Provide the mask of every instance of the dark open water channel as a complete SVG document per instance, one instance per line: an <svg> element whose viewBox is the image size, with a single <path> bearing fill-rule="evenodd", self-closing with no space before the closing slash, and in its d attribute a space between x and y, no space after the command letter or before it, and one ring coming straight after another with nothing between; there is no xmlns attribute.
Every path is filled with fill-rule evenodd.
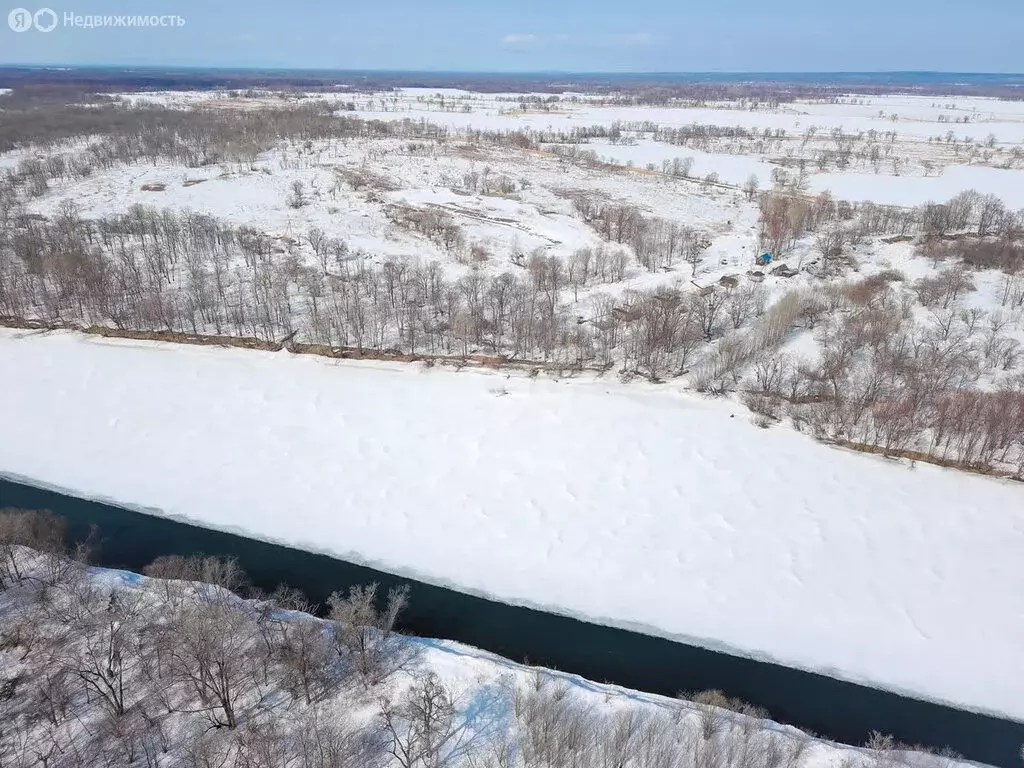
<svg viewBox="0 0 1024 768"><path fill-rule="evenodd" d="M313 600L322 604L332 591L356 584L379 583L383 588L402 583L411 585L410 606L401 623L406 631L422 636L451 639L487 650L516 661L559 669L592 679L670 696L682 691L716 688L767 709L773 718L844 743L862 744L873 729L890 734L902 742L951 748L969 758L994 765L1019 768L1024 724L959 710L807 672L525 608L513 606L406 579L322 555L305 552L12 482L0 478L0 506L49 510L66 518L71 541L84 540L92 524L98 526L102 542L98 557L100 565L138 571L158 555L203 553L235 556L257 586L269 590L281 582L300 588ZM970 665L970 657L956 662Z"/></svg>

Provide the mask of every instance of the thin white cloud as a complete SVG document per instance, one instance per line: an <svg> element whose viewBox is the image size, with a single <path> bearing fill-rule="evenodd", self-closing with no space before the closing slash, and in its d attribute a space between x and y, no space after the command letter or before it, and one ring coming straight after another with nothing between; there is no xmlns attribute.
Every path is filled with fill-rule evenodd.
<svg viewBox="0 0 1024 768"><path fill-rule="evenodd" d="M512 33L514 34L508 34L501 40L505 44L520 44L531 43L537 40L537 36L533 34Z"/></svg>

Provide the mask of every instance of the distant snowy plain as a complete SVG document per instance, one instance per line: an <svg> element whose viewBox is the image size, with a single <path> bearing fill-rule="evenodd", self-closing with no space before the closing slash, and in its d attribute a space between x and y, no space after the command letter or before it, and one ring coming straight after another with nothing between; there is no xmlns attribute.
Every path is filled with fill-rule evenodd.
<svg viewBox="0 0 1024 768"><path fill-rule="evenodd" d="M825 447L787 428L758 429L738 405L682 394L673 388L589 378L557 381L494 373L447 371L225 349L108 341L66 333L39 334L0 329L0 473L208 526L333 555L497 599L779 662L975 710L1024 718L1024 507L1020 485L926 466L902 464Z"/></svg>
<svg viewBox="0 0 1024 768"><path fill-rule="evenodd" d="M1001 163L1024 148L1024 106L1022 102L983 97L849 94L836 101L799 100L770 109L745 109L732 102L711 103L704 107L678 106L609 106L593 103L599 95L565 93L558 104L546 104L543 110L518 100L532 96L543 102L550 94L480 94L457 89L405 88L375 93L305 94L306 97L353 103L355 110L338 112L371 120L421 120L459 132L471 130L511 131L525 129L568 132L593 126L622 126L626 134L654 125L665 128L705 125L744 129L755 133L780 131L793 140L811 130L822 140L835 130L851 135L893 135L901 141L896 156L909 164L898 175L891 168L889 155L875 172L862 166L822 172L809 162L808 192L829 191L837 199L907 206L946 201L966 189L999 196L1012 210L1024 207L1024 169L1016 159L1007 167L991 167L959 155L954 161L947 158L948 136L959 142L991 143L1002 148ZM599 139L580 144L578 148L593 151L602 161L643 168L650 163L659 171L663 160L694 158L693 174L698 179L715 172L724 183L741 186L751 174L757 176L762 190L770 187L772 170L780 167L747 145L744 154L710 151L653 141L646 132L642 138L631 136L618 145ZM126 103L151 103L182 107L230 101L225 93L177 91L119 95ZM919 165L925 157L937 162L928 174Z"/></svg>

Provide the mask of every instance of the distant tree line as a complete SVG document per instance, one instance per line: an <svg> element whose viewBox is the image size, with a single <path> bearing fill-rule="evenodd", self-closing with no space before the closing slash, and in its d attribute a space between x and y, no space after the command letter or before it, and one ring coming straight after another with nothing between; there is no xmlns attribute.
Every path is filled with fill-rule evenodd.
<svg viewBox="0 0 1024 768"><path fill-rule="evenodd" d="M263 89L278 92L337 92L340 86L351 92L388 91L401 88L459 89L481 93L562 94L562 98L572 98L574 93L602 94L625 103L660 104L672 99L705 102L747 100L758 103L785 103L799 98L827 101L845 101L852 92L861 95L905 94L910 90L919 95L953 96L960 95L1020 99L1019 88L1010 76L994 76L974 81L923 79L912 74L887 78L885 82L853 76L775 76L734 80L727 75L717 76L600 74L554 75L508 73L447 73L327 72L194 70L186 72L175 70L116 71L100 68L78 67L69 69L0 67L0 87L14 87L17 92L61 90L65 98L101 92L136 92L178 90L234 90Z"/></svg>

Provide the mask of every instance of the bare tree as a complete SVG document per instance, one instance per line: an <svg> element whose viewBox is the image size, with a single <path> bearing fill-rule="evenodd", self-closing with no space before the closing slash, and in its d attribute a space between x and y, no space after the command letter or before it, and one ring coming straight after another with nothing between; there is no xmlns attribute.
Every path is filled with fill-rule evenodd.
<svg viewBox="0 0 1024 768"><path fill-rule="evenodd" d="M48 512L1 509L0 514L0 590L6 585L21 581L28 575L22 562L30 549L43 555L48 560L54 559L63 562L67 561L64 543L65 531L65 521Z"/></svg>
<svg viewBox="0 0 1024 768"><path fill-rule="evenodd" d="M181 764L185 768L234 768L237 755L237 745L231 740L223 736L220 730L196 729L196 733L190 733L183 739Z"/></svg>
<svg viewBox="0 0 1024 768"><path fill-rule="evenodd" d="M387 738L378 721L364 726L358 726L339 719L334 713L325 713L315 707L297 719L294 730L296 734L298 750L303 768L379 768L385 764L387 755Z"/></svg>
<svg viewBox="0 0 1024 768"><path fill-rule="evenodd" d="M843 247L846 240L846 235L842 229L837 226L833 226L819 234L815 239L815 246L822 260L822 274L833 275L838 273L840 267L839 260L843 252Z"/></svg>
<svg viewBox="0 0 1024 768"><path fill-rule="evenodd" d="M105 593L88 590L79 591L73 598L82 600L82 604L76 611L78 615L68 628L72 636L65 644L59 662L62 667L79 678L88 690L95 695L113 717L122 718L131 702L130 692L142 660L142 650L139 644L139 633L142 628L141 615L142 593L122 588Z"/></svg>
<svg viewBox="0 0 1024 768"><path fill-rule="evenodd" d="M752 201L758 192L759 186L759 180L757 175L752 173L745 181L743 187L743 191L745 194L748 201Z"/></svg>
<svg viewBox="0 0 1024 768"><path fill-rule="evenodd" d="M297 734L284 728L275 717L263 721L247 722L231 735L235 748L234 756L235 764L239 768L297 768L301 765Z"/></svg>
<svg viewBox="0 0 1024 768"><path fill-rule="evenodd" d="M442 768L448 764L452 747L457 735L455 705L451 695L433 672L417 679L403 697L396 704L387 699L380 701L379 717L390 743L388 750L402 768Z"/></svg>
<svg viewBox="0 0 1024 768"><path fill-rule="evenodd" d="M283 674L283 684L294 698L303 700L308 704L314 704L325 699L340 678L339 663L326 627L319 621L297 620L284 634L277 651Z"/></svg>
<svg viewBox="0 0 1024 768"><path fill-rule="evenodd" d="M738 329L749 319L754 315L758 308L759 299L763 300L761 286L751 283L746 283L738 288L728 292L728 299L726 307L726 312L734 329Z"/></svg>
<svg viewBox="0 0 1024 768"><path fill-rule="evenodd" d="M255 617L245 606L230 599L195 598L184 603L168 622L163 639L163 651L171 678L191 690L203 706L203 711L213 726L235 728L238 723L238 706L256 689L256 663L259 652L258 633Z"/></svg>
<svg viewBox="0 0 1024 768"><path fill-rule="evenodd" d="M704 252L710 245L709 241L705 238L699 237L694 233L691 232L684 240L683 253L684 259L691 267L691 276L695 276L704 258Z"/></svg>
<svg viewBox="0 0 1024 768"><path fill-rule="evenodd" d="M331 620L335 622L334 637L337 650L351 658L365 685L372 686L380 683L403 663L401 643L395 641L394 628L398 617L407 604L409 590L407 586L394 588L389 591L383 611L377 608L377 584L351 587L347 596L334 592L328 600Z"/></svg>
<svg viewBox="0 0 1024 768"><path fill-rule="evenodd" d="M330 254L330 247L331 243L329 239L322 230L316 227L311 227L307 232L306 239L314 253L314 256L321 268L323 274L327 274Z"/></svg>
<svg viewBox="0 0 1024 768"><path fill-rule="evenodd" d="M713 338L720 316L728 301L728 294L724 291L714 287L710 287L701 291L694 301L694 311L705 339L709 341Z"/></svg>
<svg viewBox="0 0 1024 768"><path fill-rule="evenodd" d="M297 209L306 206L309 201L307 197L304 184L301 180L295 180L291 186L291 194L286 198L286 203L289 207Z"/></svg>
<svg viewBox="0 0 1024 768"><path fill-rule="evenodd" d="M780 393L782 385L790 368L790 364L788 356L778 354L772 351L766 351L759 354L754 360L753 369L758 390L764 394Z"/></svg>

